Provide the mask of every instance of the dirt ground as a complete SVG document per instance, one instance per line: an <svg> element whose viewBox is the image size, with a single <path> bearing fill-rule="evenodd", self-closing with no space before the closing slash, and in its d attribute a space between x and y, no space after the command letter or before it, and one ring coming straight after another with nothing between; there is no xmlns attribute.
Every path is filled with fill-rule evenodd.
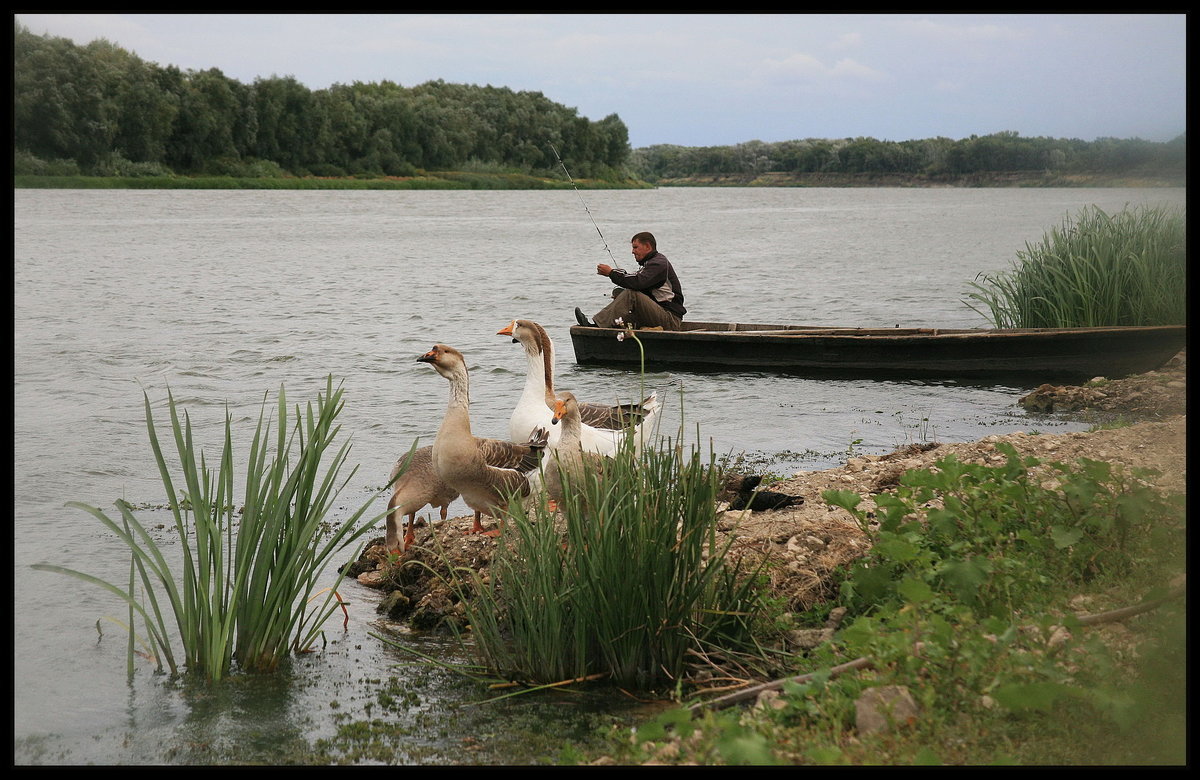
<svg viewBox="0 0 1200 780"><path fill-rule="evenodd" d="M1162 473L1155 481L1165 492L1186 492L1186 352L1180 353L1159 370L1118 380L1097 379L1082 386L1041 386L1019 401L1030 410L1067 414L1085 421L1130 423L1121 427L1061 434L1016 433L986 437L969 443L933 443L910 445L888 454L853 457L837 468L799 473L769 486L769 490L803 498L802 504L778 510L757 511L725 509L718 528L735 537L729 555L771 558L771 588L799 612L833 595L834 571L866 553L868 542L846 510L825 504L820 495L826 489L851 490L865 497L859 509L873 509L872 495L895 487L901 474L910 469L925 468L952 453L962 461L998 464L1006 460L996 449L997 442L1009 442L1019 453L1048 461L1071 463L1082 456L1131 468L1149 467ZM471 526L472 517L464 516L418 530L418 544L389 562L380 537L346 573L366 586L388 591L379 610L420 629L433 629L463 614L435 572L444 573L448 564L484 572L497 542L493 538L462 533Z"/></svg>

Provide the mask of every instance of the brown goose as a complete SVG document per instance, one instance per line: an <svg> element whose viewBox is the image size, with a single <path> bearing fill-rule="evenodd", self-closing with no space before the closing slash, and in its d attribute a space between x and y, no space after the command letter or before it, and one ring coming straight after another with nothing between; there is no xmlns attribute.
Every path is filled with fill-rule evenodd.
<svg viewBox="0 0 1200 780"><path fill-rule="evenodd" d="M388 504L385 544L388 551L394 553L402 552L415 542L414 526L416 513L427 505L440 509L441 521L446 520L449 505L460 495L437 476L432 463L432 445L404 454L394 466L389 477L389 482L393 487L393 493ZM406 533L401 541L399 533L399 525L403 516L408 518ZM403 474L397 480L397 475L406 464Z"/></svg>
<svg viewBox="0 0 1200 780"><path fill-rule="evenodd" d="M551 510L559 508L565 502L564 476L567 483L578 487L588 472L601 473L608 458L597 453L582 451L580 438L582 426L578 401L572 393L564 391L556 401L551 423L563 429L557 447L546 456L546 462L543 468L543 482L551 502Z"/></svg>
<svg viewBox="0 0 1200 780"><path fill-rule="evenodd" d="M534 428L550 426L556 399L554 387L554 352L553 343L543 327L531 320L516 319L496 334L510 336L514 343L520 343L525 351L528 367L524 389L510 420L510 440L523 442ZM580 441L584 451L614 456L628 426L634 426L635 446L640 447L643 437L653 434L660 406L653 391L641 404L608 405L596 403L578 402L581 421ZM561 433L557 428L550 427L549 448L556 449Z"/></svg>
<svg viewBox="0 0 1200 780"><path fill-rule="evenodd" d="M484 533L480 518L482 513L498 518L502 530L505 509L510 495L528 496L530 489L528 474L536 469L546 445L548 431L544 427L533 431L525 444L477 437L472 434L469 415L469 377L464 357L457 349L437 343L432 349L416 359L431 364L450 384L450 395L446 413L432 447L432 460L435 472L442 481L458 492L476 515L471 533ZM499 530L492 530L487 535L498 535Z"/></svg>

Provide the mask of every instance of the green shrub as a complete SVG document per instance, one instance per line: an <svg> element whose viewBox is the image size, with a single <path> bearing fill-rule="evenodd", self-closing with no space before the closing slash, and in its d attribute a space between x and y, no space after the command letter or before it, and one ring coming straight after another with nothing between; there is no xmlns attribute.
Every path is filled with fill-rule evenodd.
<svg viewBox="0 0 1200 780"><path fill-rule="evenodd" d="M203 173L209 176L215 176L258 179L267 178L287 178L290 174L273 161L254 158L243 158L223 157L210 161L205 167Z"/></svg>
<svg viewBox="0 0 1200 780"><path fill-rule="evenodd" d="M319 163L315 163L309 167L310 172L313 176L324 177L344 177L348 175L346 170L334 164Z"/></svg>
<svg viewBox="0 0 1200 780"><path fill-rule="evenodd" d="M68 159L62 159L44 160L26 151L18 149L13 154L14 169L13 173L17 176L80 176L80 168L74 160Z"/></svg>
<svg viewBox="0 0 1200 780"><path fill-rule="evenodd" d="M997 448L1008 460L1001 467L962 463L952 456L939 460L934 469L906 472L896 493L876 496L878 527L873 527L857 507L859 496L845 491L826 491L824 499L853 513L873 540L872 553L855 564L842 589L848 605L862 613L932 597L965 607L980 617L1007 618L1016 612L1043 608L1060 587L1078 586L1098 576L1120 577L1129 575L1136 559L1181 542L1182 525L1157 519L1171 516L1174 508L1143 483L1146 472L1121 473L1105 462L1083 459L1074 467L1052 462L1057 487L1042 486L1028 471L1041 462L1035 458L1022 458L1010 444L998 443Z"/></svg>
<svg viewBox="0 0 1200 780"><path fill-rule="evenodd" d="M89 175L100 177L127 177L131 178L148 177L170 177L174 173L167 167L159 163L131 161L119 154L114 154L107 159L92 166Z"/></svg>

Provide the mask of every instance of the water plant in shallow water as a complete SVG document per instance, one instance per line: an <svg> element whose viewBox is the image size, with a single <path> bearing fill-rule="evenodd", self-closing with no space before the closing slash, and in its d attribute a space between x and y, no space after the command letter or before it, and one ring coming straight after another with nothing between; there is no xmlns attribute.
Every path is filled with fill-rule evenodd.
<svg viewBox="0 0 1200 780"><path fill-rule="evenodd" d="M1183 211L1142 206L1111 215L1094 206L1082 209L1074 219L1065 218L1061 228L1051 229L1039 245L1027 244L1009 273L979 275L968 298L986 307L996 328L1174 325L1186 323L1186 225ZM984 313L968 300L967 306Z"/></svg>
<svg viewBox="0 0 1200 780"><path fill-rule="evenodd" d="M174 478L162 451L148 395L143 394L147 428L180 543L182 559L177 572L125 500L118 500L119 522L98 508L74 501L67 505L90 513L123 540L131 552L130 581L126 590L86 573L50 564L37 564L32 568L66 574L105 588L129 604L131 633L134 613L143 621L161 671L164 661L173 675L179 671L167 613L174 619L187 671L214 681L226 676L235 660L242 671L273 672L290 650L309 651L329 618L342 604L335 587L318 590L318 581L331 557L370 530L379 517L358 525L377 493L329 533L327 519L334 501L357 470L357 465L344 480L339 476L351 449L348 440L321 466L341 428L334 423L343 405L343 390L329 376L323 393L302 412L298 405L291 431L284 388L277 394L275 453L270 454L271 423L265 396L249 453L240 521L235 521L233 436L230 413L226 412L223 442L218 466L213 470L195 444L191 419L168 392L171 427L180 469Z"/></svg>

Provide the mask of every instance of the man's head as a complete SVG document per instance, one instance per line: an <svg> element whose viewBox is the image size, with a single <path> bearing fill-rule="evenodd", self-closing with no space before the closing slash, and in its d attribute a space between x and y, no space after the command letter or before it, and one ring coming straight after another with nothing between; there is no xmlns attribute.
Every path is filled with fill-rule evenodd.
<svg viewBox="0 0 1200 780"><path fill-rule="evenodd" d="M656 251L656 238L649 232L641 232L634 235L631 240L632 253L639 262L643 260L649 255Z"/></svg>

